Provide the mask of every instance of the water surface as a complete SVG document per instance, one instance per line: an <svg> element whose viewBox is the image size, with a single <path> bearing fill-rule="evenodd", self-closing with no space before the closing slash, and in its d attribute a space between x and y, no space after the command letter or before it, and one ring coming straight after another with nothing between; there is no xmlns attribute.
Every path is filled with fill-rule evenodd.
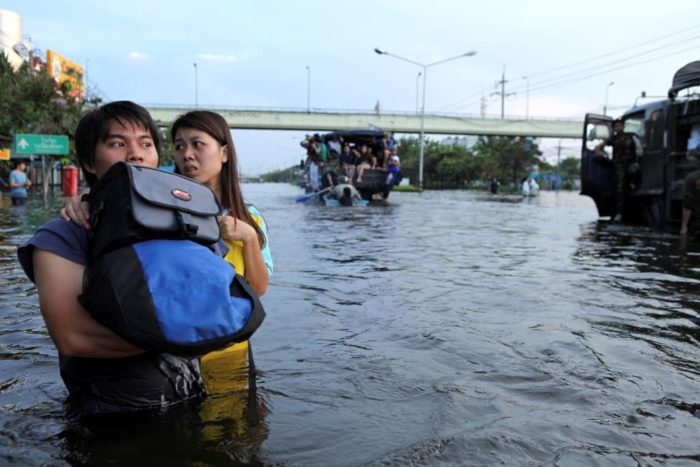
<svg viewBox="0 0 700 467"><path fill-rule="evenodd" d="M253 340L258 373L258 404L262 422L251 428L241 413L246 391L218 394L203 403L140 419L118 420L93 426L67 423L61 405L66 393L58 375L55 352L41 320L34 287L24 277L14 251L47 216L34 203L22 211L13 210L4 198L0 207L0 276L3 281L0 303L0 464L39 465L95 464L224 465L230 464L273 465L700 465L699 315L700 247L684 245L674 233L599 223L591 200L570 192L544 192L536 199L458 191L392 194L389 206L353 208L306 206L293 203L301 190L289 185L245 185L245 196L263 212L269 225L276 271L263 301L269 316Z"/></svg>

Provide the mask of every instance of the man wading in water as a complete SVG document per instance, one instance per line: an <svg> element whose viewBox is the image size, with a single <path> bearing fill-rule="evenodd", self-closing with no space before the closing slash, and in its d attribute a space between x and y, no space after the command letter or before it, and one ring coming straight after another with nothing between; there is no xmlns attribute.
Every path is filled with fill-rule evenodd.
<svg viewBox="0 0 700 467"><path fill-rule="evenodd" d="M36 284L41 311L49 333L58 350L61 376L69 392L69 415L87 415L131 412L164 407L182 401L206 395L197 360L159 353L147 353L129 343L95 321L76 299L82 290L83 273L87 264L87 231L78 224L57 218L43 225L28 242L18 250L19 260L27 276ZM91 186L117 162L126 162L157 168L159 153L159 131L148 112L142 107L126 100L107 104L87 114L80 120L74 137L77 156L87 182Z"/></svg>

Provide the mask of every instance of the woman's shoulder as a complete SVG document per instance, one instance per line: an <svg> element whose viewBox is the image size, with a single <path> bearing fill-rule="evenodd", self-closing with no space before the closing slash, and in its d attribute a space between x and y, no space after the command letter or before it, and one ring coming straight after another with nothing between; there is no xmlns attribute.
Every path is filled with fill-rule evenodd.
<svg viewBox="0 0 700 467"><path fill-rule="evenodd" d="M246 203L246 207L250 214L256 218L258 218L262 219L263 217L261 213L256 206L251 203Z"/></svg>

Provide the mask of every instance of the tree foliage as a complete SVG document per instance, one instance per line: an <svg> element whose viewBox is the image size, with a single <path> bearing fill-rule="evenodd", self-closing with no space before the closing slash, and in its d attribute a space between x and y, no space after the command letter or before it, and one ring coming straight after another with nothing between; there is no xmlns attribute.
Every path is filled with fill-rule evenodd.
<svg viewBox="0 0 700 467"><path fill-rule="evenodd" d="M474 146L468 149L459 144L445 145L433 140L426 140L424 150L424 187L429 188L451 187L460 188L493 178L515 182L528 173L533 164L543 164L538 146L529 138L512 137L486 136L480 138ZM400 142L401 165L404 176L410 179L416 185L419 177L420 155L420 147L419 140L415 138L403 138Z"/></svg>
<svg viewBox="0 0 700 467"><path fill-rule="evenodd" d="M561 161L557 169L559 174L565 179L573 179L577 178L580 174L580 159L573 157L567 157Z"/></svg>
<svg viewBox="0 0 700 467"><path fill-rule="evenodd" d="M12 68L6 55L0 53L0 134L5 141L10 141L15 134L24 133L51 134L72 136L82 111L83 101L70 96L67 89L57 89L56 83L46 72L33 70L26 61L16 70Z"/></svg>

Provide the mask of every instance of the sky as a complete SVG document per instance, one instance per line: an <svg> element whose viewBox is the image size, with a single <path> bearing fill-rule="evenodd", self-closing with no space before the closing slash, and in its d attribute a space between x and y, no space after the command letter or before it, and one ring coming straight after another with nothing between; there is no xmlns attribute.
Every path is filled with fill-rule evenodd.
<svg viewBox="0 0 700 467"><path fill-rule="evenodd" d="M376 47L424 65L476 50L476 55L453 60L428 68L426 112L500 116L501 108L500 80L505 76L505 115L515 117L582 118L586 112L602 112L607 100L608 114L615 116L632 107L643 90L650 96L665 96L675 71L686 63L700 59L700 21L695 0L676 0L662 4L650 1L490 0L360 0L343 2L306 0L260 0L256 1L208 0L187 3L168 0L121 0L117 2L97 2L93 0L0 0L0 8L21 14L24 34L43 55L48 48L86 66L89 86L107 101L129 99L144 105L194 105L196 97L200 108L232 107L306 109L308 100L313 109L372 110L378 101L383 112L414 112L421 87L420 67L373 51ZM305 132L233 130L242 174L253 175L288 167L304 157L299 142ZM558 140L541 140L546 159L556 162ZM578 141L562 140L562 156L579 155Z"/></svg>

